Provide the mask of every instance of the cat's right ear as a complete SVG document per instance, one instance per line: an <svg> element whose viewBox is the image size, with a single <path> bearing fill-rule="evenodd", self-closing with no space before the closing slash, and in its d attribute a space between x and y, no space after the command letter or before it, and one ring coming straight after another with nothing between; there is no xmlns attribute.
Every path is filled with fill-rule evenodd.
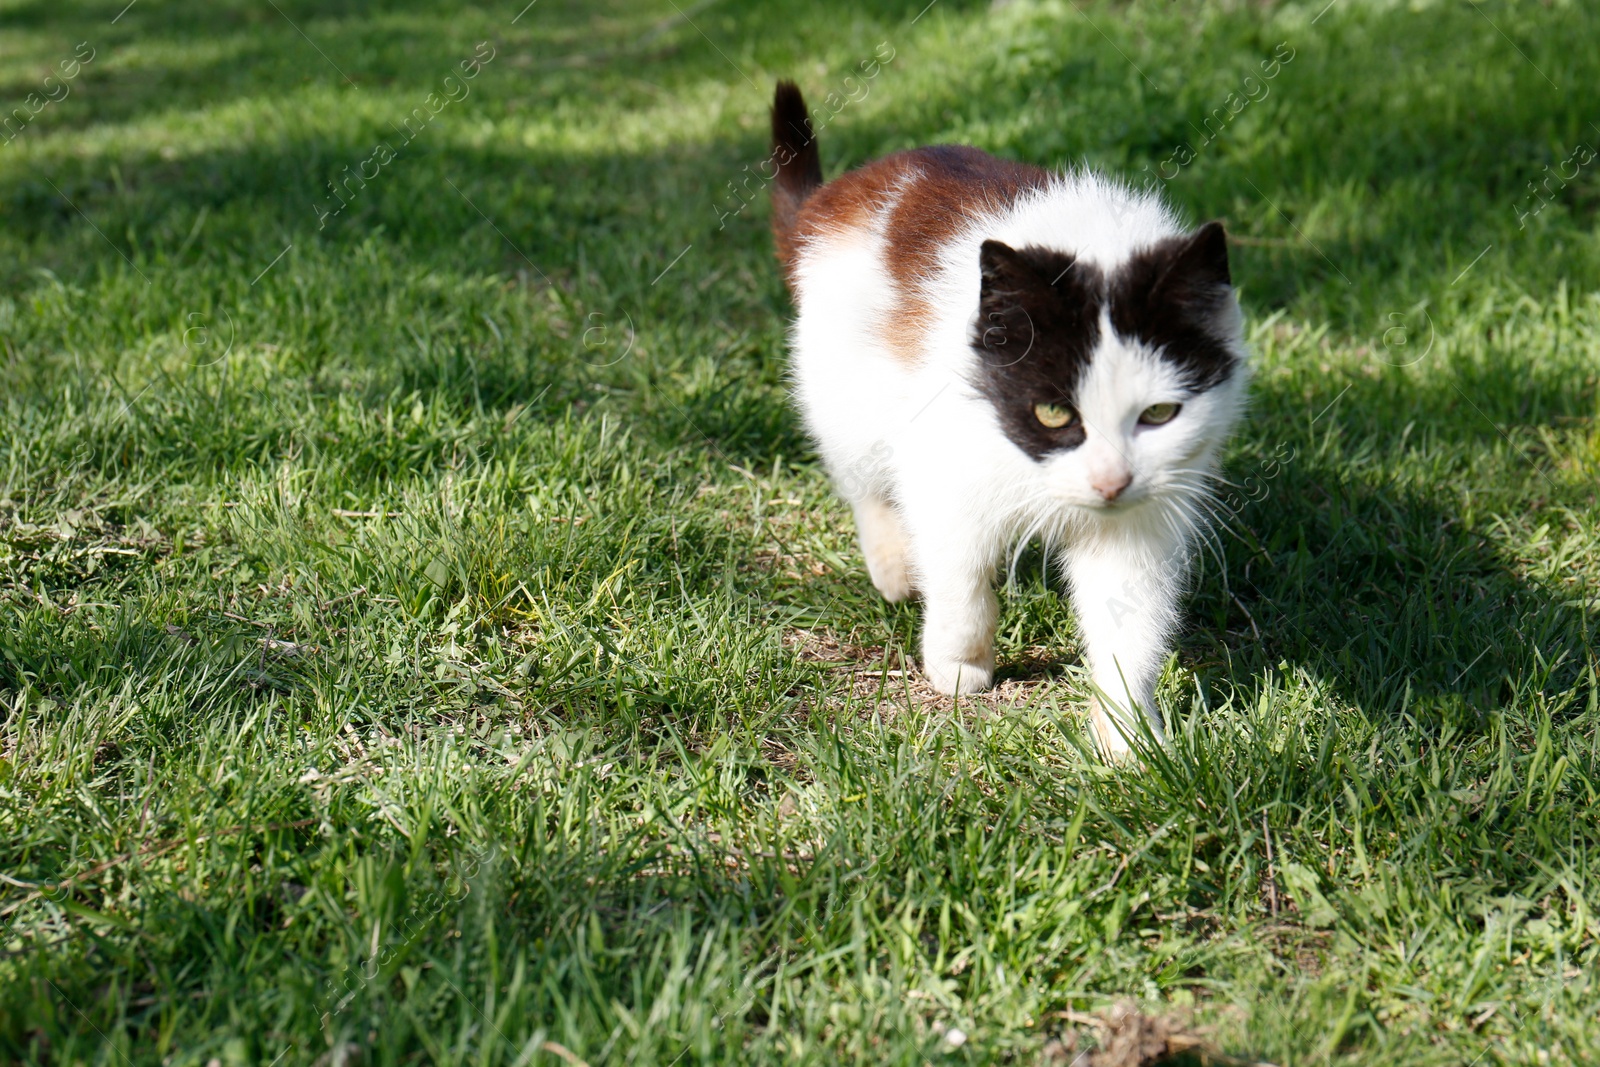
<svg viewBox="0 0 1600 1067"><path fill-rule="evenodd" d="M1202 308L1225 306L1231 286L1231 275L1225 229L1220 221L1210 221L1176 245L1169 264L1152 289L1164 299L1178 304Z"/></svg>

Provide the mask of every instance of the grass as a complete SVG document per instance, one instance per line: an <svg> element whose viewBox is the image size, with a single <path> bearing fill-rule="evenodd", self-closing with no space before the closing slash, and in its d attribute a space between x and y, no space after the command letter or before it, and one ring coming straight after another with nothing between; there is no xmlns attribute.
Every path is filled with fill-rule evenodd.
<svg viewBox="0 0 1600 1067"><path fill-rule="evenodd" d="M970 3L576 4L271 3L3 1L0 103L19 108L86 41L94 56L0 151L0 1059L26 1064L1061 1063L1096 1036L1084 1017L1124 999L1189 1022L1230 1055L1287 1064L1584 1064L1600 1059L1600 687L1594 637L1600 560L1600 162L1578 162L1600 139L1584 88L1600 81L1597 15L1580 3ZM1088 756L1073 622L1031 552L1003 604L998 694L958 705L928 696L909 667L917 610L881 603L783 393L784 296L752 172L774 78L796 76L818 104L883 43L892 54L821 132L828 173L908 145L951 139L1047 165L1081 159L1157 181L1193 218L1226 217L1259 367L1251 420L1229 458L1233 517L1206 560L1162 694L1175 736L1144 768L1107 768ZM485 40L495 51L470 82L444 82ZM1269 80L1246 83L1282 43L1294 54Z"/></svg>

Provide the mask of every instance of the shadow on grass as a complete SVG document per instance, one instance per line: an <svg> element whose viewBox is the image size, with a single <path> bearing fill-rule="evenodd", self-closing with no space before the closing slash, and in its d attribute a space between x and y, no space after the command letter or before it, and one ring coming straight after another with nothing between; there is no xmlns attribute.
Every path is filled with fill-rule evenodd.
<svg viewBox="0 0 1600 1067"><path fill-rule="evenodd" d="M1400 388L1405 404L1397 408L1393 384L1367 378L1351 385L1326 432L1344 444L1321 448L1311 439L1293 440L1282 461L1236 464L1256 489L1221 534L1227 567L1220 576L1210 559L1193 597L1186 653L1208 674L1217 669L1241 677L1270 675L1283 666L1301 665L1374 718L1436 722L1445 717L1484 721L1491 712L1521 704L1537 692L1559 703L1592 665L1596 619L1580 588L1532 580L1492 532L1496 516L1544 508L1554 519L1565 506L1587 507L1586 490L1539 469L1540 456L1487 458L1522 483L1480 485L1481 511L1464 515L1458 498L1472 485L1470 467L1495 451L1500 434L1579 412L1582 400L1575 391L1547 393L1544 405L1521 406L1520 419L1502 417L1492 426L1445 383ZM1407 485L1406 436L1430 440L1459 467L1433 494ZM1513 381L1478 381L1490 410L1519 408ZM1264 420L1302 401L1265 392L1258 405ZM1374 434L1374 423L1399 410L1407 415ZM1371 466L1370 453L1389 454L1390 462Z"/></svg>

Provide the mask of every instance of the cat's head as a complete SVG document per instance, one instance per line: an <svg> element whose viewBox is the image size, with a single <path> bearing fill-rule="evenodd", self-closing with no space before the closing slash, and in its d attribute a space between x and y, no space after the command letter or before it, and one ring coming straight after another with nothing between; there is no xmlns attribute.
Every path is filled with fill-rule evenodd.
<svg viewBox="0 0 1600 1067"><path fill-rule="evenodd" d="M1225 233L1214 221L1185 236L1171 237L1138 251L1114 267L1104 268L1055 250L985 241L980 250L981 285L972 341L979 362L975 385L993 406L1004 435L1033 461L1046 496L1057 503L1112 515L1185 487L1197 488L1238 414L1246 375L1240 316L1231 282Z"/></svg>

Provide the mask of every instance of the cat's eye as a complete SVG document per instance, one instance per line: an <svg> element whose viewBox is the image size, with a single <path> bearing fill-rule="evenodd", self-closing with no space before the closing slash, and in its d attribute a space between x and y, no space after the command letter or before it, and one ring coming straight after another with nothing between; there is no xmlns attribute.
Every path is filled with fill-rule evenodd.
<svg viewBox="0 0 1600 1067"><path fill-rule="evenodd" d="M1076 413L1070 406L1046 403L1037 403L1033 409L1036 418L1043 426L1053 429L1065 427L1077 419Z"/></svg>
<svg viewBox="0 0 1600 1067"><path fill-rule="evenodd" d="M1146 408L1141 414L1138 421L1142 425L1163 425L1171 421L1181 409L1181 405L1176 403L1161 403Z"/></svg>

